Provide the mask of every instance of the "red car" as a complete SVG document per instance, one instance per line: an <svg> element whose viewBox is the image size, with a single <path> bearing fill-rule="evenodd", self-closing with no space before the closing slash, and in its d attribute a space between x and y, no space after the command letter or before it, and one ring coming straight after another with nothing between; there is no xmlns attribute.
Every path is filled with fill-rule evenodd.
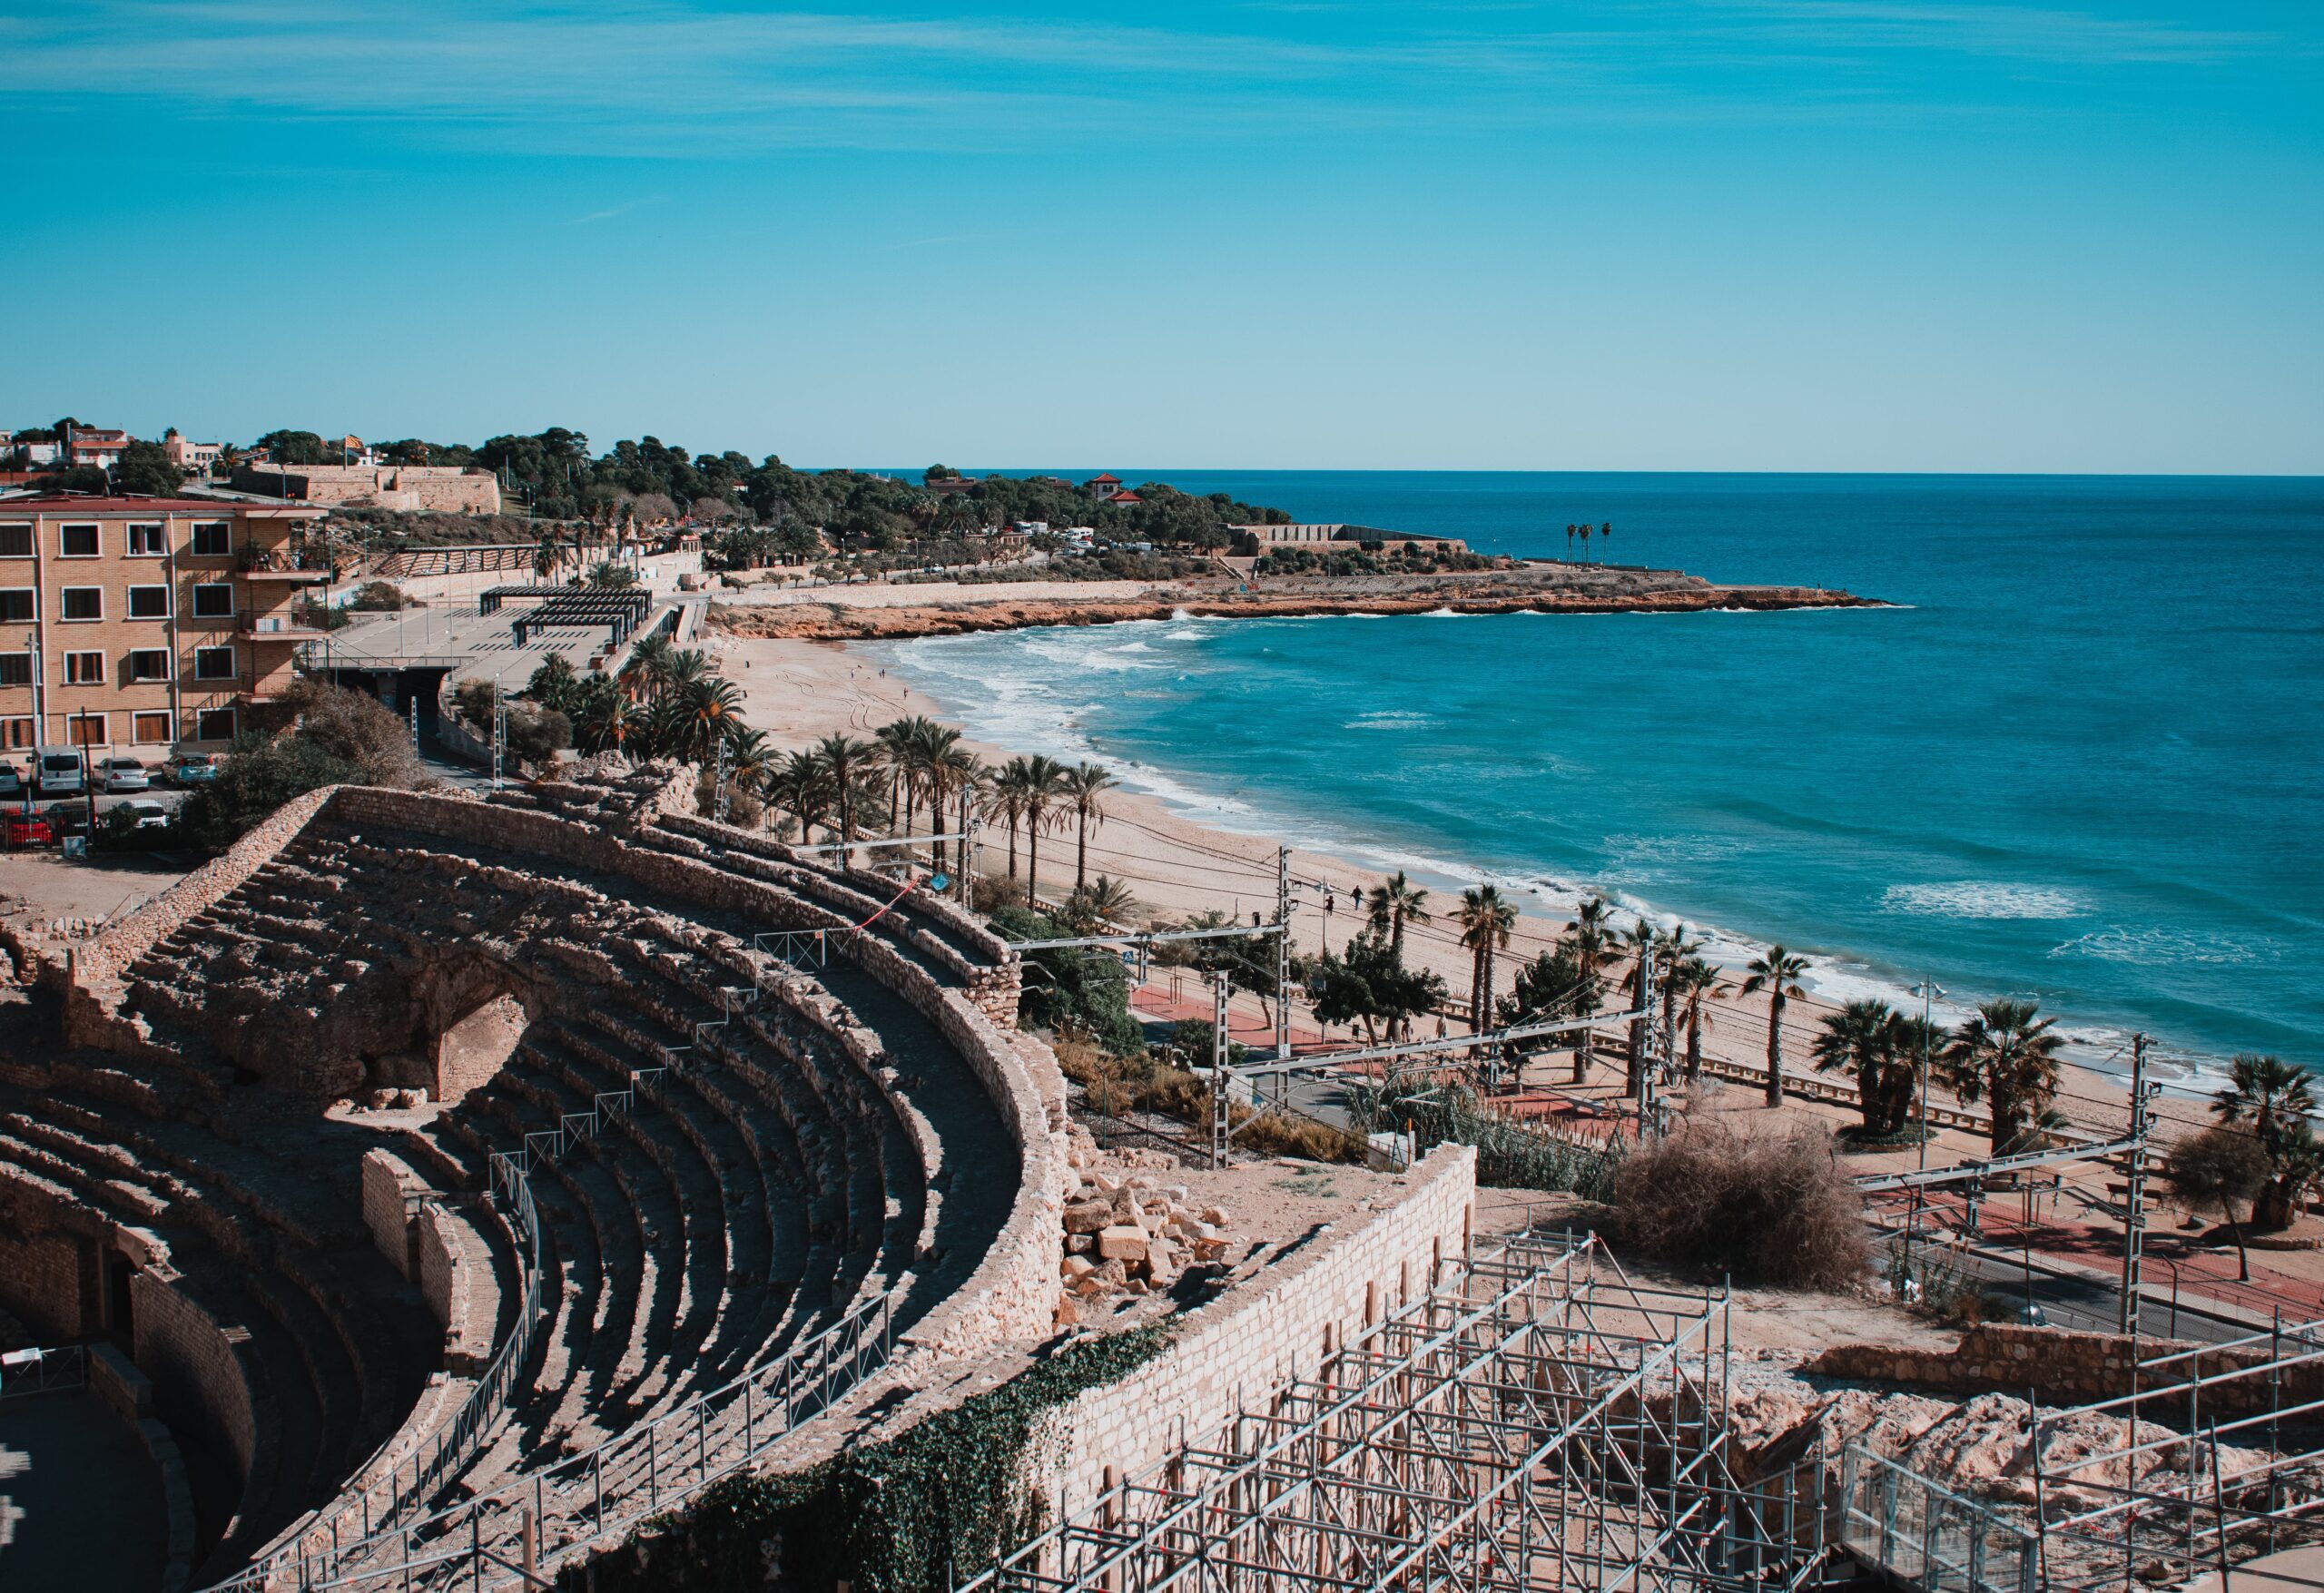
<svg viewBox="0 0 2324 1593"><path fill-rule="evenodd" d="M45 817L36 813L28 815L20 810L9 810L0 814L0 842L9 851L55 845L56 841L54 831Z"/></svg>

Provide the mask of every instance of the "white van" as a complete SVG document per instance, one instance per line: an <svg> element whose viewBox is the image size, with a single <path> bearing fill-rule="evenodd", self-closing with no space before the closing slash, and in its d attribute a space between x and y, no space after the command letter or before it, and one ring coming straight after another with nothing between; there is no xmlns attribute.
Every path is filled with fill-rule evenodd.
<svg viewBox="0 0 2324 1593"><path fill-rule="evenodd" d="M85 789L84 756L79 749L69 747L44 747L37 750L34 762L34 780L38 794L44 797L81 794Z"/></svg>

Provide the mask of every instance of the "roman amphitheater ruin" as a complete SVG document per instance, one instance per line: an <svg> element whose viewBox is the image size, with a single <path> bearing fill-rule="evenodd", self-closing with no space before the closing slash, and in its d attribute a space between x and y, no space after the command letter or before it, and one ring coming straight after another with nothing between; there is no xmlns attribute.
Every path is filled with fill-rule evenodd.
<svg viewBox="0 0 2324 1593"><path fill-rule="evenodd" d="M693 1516L724 1480L783 1475L898 1433L1095 1337L1108 1313L1165 1325L1156 1353L1055 1410L1019 1536L982 1564L940 1566L934 1585L1026 1589L1797 1588L1877 1571L1909 1588L2112 1587L2158 1554L2189 1569L2264 1518L2271 1537L2316 1491L2274 1425L2319 1409L2320 1352L2294 1340L2138 1363L2149 1390L2212 1412L2207 1446L2109 1398L2119 1362L2093 1352L2068 1394L2094 1403L2033 1424L2033 1484L1970 1498L1945 1460L2019 1426L2007 1400L1784 1403L1736 1360L1725 1293L1635 1281L1587 1236L1480 1231L1472 1150L1447 1145L1407 1169L1346 1173L1340 1205L1295 1234L1230 1244L1223 1211L1077 1133L1055 1057L1015 1023L1021 963L1007 942L922 884L853 870L694 817L692 772L591 768L489 798L339 787L297 799L229 853L93 939L6 946L16 969L0 1069L0 1307L72 1354L81 1382L132 1419L162 1470L171 1589L708 1587L891 1588L870 1573L812 1577L763 1532L739 1570L688 1547ZM1946 1366L2005 1386L2033 1330L1995 1330ZM1890 1363L1844 1372L1927 1384L1936 1372ZM2027 1515L2062 1500L2078 1515L2045 1533Z"/></svg>

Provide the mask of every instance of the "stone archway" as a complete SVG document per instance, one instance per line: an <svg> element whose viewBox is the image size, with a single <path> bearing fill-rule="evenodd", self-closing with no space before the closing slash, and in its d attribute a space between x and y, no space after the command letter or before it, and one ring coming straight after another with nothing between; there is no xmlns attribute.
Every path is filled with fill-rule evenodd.
<svg viewBox="0 0 2324 1593"><path fill-rule="evenodd" d="M512 1054L533 1018L536 1002L530 986L508 964L468 949L423 968L412 980L418 1046L432 1100L454 1105L469 1091L489 1082Z"/></svg>

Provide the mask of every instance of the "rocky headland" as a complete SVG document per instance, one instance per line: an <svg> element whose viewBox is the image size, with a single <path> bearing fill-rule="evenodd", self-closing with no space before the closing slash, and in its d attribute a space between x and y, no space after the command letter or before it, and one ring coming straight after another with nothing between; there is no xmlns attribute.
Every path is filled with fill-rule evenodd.
<svg viewBox="0 0 2324 1593"><path fill-rule="evenodd" d="M1340 615L1667 612L1886 606L1876 600L1811 586L1718 585L1682 573L1550 565L1458 575L1265 577L1244 582L1222 576L1155 584L1078 582L1068 595L1056 594L1055 584L945 585L917 603L901 585L745 594L714 602L710 615L714 624L737 635L826 641L893 640L1053 625L1080 625L1177 617L1290 617Z"/></svg>

